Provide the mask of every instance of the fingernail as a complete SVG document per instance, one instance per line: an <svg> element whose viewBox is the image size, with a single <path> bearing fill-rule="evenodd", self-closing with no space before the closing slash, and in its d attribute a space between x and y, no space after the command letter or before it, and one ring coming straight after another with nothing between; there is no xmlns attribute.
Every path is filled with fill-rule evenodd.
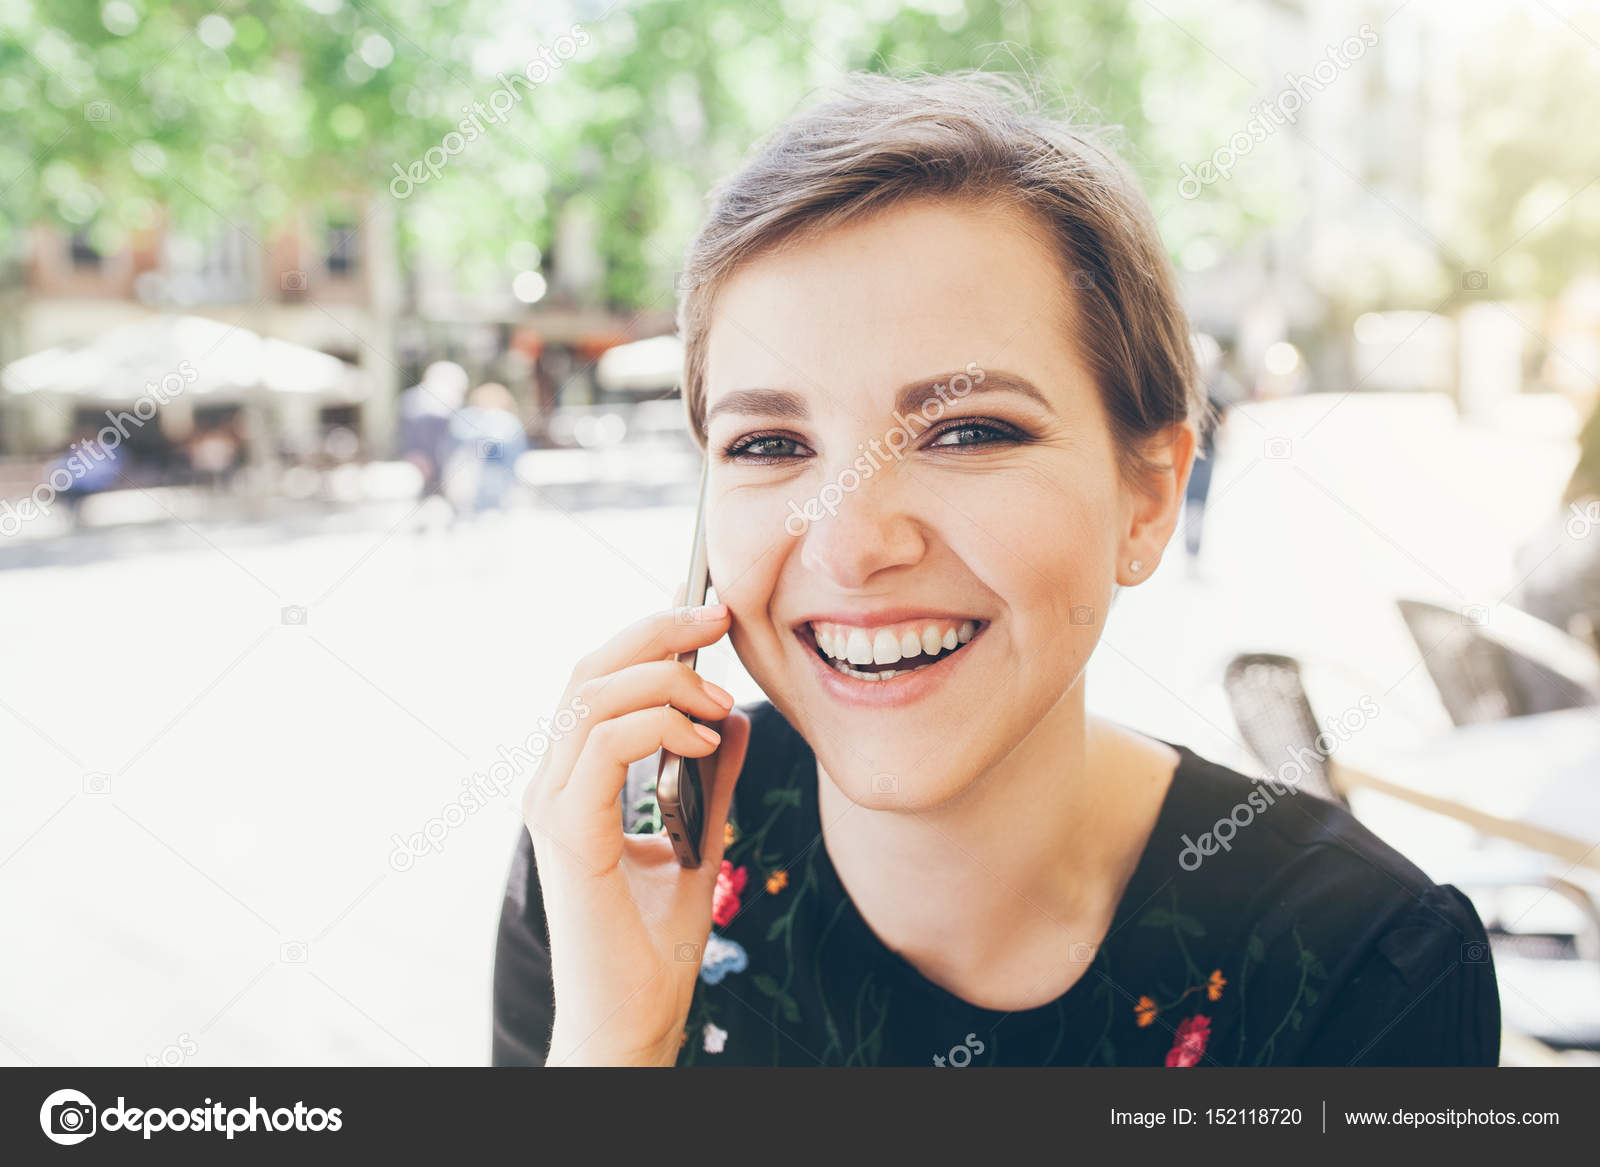
<svg viewBox="0 0 1600 1167"><path fill-rule="evenodd" d="M719 704L725 707L731 707L734 703L733 696L715 684L707 680L702 680L703 687Z"/></svg>
<svg viewBox="0 0 1600 1167"><path fill-rule="evenodd" d="M720 734L713 730L708 726L694 722L694 728L697 733L709 743L714 746L719 744L721 740Z"/></svg>
<svg viewBox="0 0 1600 1167"><path fill-rule="evenodd" d="M701 622L713 622L726 616L728 612L726 604L722 603L703 605L692 609L692 615L695 620Z"/></svg>

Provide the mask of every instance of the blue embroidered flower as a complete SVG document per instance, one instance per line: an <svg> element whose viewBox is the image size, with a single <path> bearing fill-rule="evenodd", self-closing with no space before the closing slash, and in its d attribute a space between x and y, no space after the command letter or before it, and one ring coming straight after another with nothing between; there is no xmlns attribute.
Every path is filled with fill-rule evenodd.
<svg viewBox="0 0 1600 1167"><path fill-rule="evenodd" d="M713 932L708 937L700 971L700 978L709 985L719 984L728 973L743 972L748 966L748 955L738 942L722 937Z"/></svg>

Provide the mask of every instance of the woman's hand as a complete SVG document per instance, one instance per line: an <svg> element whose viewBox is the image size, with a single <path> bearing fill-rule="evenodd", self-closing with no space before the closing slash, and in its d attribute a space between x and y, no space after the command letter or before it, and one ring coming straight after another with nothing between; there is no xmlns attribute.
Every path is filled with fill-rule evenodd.
<svg viewBox="0 0 1600 1167"><path fill-rule="evenodd" d="M710 928L714 888L724 849L724 832L734 787L748 744L749 722L728 694L670 656L718 641L731 628L727 608L719 604L659 612L627 628L575 666L562 703L580 716L577 728L553 744L524 794L523 813L531 837L550 937L556 1020L546 1065L673 1065ZM663 747L685 757L700 758L707 817L700 868L680 868L666 835L626 835L619 801L629 764ZM720 723L721 735L691 722L687 714Z"/></svg>

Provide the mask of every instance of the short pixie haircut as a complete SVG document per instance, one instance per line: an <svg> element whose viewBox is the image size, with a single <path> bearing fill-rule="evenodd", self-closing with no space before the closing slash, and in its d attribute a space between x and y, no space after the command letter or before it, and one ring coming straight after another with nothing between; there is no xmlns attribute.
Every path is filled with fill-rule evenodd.
<svg viewBox="0 0 1600 1167"><path fill-rule="evenodd" d="M684 398L692 434L704 448L708 335L717 292L738 268L786 242L807 238L913 199L968 200L1023 210L1053 241L1073 310L1074 337L1097 381L1124 476L1132 483L1157 467L1144 456L1145 441L1177 422L1207 423L1208 407L1199 389L1188 325L1173 272L1146 199L1126 167L1089 131L1045 113L1021 84L1000 74L968 73L898 77L860 72L846 76L821 103L792 117L756 145L740 167L711 190L709 213L687 250L677 324L685 346Z"/></svg>

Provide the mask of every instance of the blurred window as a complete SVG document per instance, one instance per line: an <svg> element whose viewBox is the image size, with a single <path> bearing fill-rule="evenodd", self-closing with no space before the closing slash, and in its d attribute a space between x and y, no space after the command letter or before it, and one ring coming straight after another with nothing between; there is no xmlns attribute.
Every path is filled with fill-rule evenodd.
<svg viewBox="0 0 1600 1167"><path fill-rule="evenodd" d="M330 222L326 229L326 245L325 267L330 276L348 278L359 270L360 259L359 244L359 229L356 223L347 220Z"/></svg>
<svg viewBox="0 0 1600 1167"><path fill-rule="evenodd" d="M99 270L103 264L104 257L93 245L86 230L73 232L69 244L69 254L72 267L76 270Z"/></svg>

